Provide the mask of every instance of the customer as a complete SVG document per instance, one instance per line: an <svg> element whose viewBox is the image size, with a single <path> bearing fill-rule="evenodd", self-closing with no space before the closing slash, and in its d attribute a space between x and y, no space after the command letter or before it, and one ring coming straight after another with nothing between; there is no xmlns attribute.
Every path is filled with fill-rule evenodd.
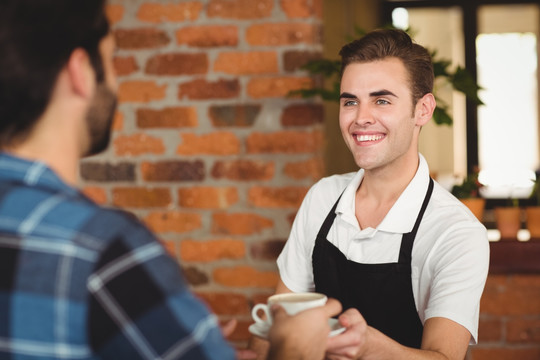
<svg viewBox="0 0 540 360"><path fill-rule="evenodd" d="M487 276L489 257L489 246L485 228L464 205L430 178L430 171L425 160L418 152L418 139L421 128L431 119L436 103L432 92L434 75L430 55L426 49L415 43L402 30L377 30L341 48L342 69L339 122L343 137L360 170L355 173L332 176L321 180L310 189L302 204L285 247L278 259L281 279L276 292L318 291L340 300L346 312L338 318L347 331L329 340L327 356L332 359L463 359L469 344L477 341L480 299Z"/></svg>
<svg viewBox="0 0 540 360"><path fill-rule="evenodd" d="M78 162L81 157L98 153L107 147L116 100L116 81L113 65L114 42L104 12L104 0L85 1L65 0L3 0L0 6L0 269L0 359L234 359L236 354L223 338L216 319L189 291L178 266L156 239L142 224L123 212L99 207L76 189ZM278 316L273 332L273 352L286 354L297 337L326 340L329 331L327 318L340 312L339 302L331 301L328 305L298 317ZM311 354L312 348L294 349L296 355ZM303 332L296 335L296 328L301 328ZM324 346L318 356L323 357Z"/></svg>

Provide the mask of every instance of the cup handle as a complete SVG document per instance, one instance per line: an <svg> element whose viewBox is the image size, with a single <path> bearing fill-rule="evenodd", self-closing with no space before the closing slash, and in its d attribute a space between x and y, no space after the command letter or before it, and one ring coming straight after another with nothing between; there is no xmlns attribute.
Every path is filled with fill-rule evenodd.
<svg viewBox="0 0 540 360"><path fill-rule="evenodd" d="M267 304L261 303L259 303L254 306L252 310L252 317L255 321L257 323L263 325L261 324L266 324L271 323L271 315ZM258 314L259 310L261 310L265 313L266 317L266 319L262 319Z"/></svg>

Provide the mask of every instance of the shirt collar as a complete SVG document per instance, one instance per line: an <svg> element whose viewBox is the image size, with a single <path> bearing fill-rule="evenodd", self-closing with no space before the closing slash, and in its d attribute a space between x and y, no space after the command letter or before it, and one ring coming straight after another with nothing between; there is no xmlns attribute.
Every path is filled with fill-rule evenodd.
<svg viewBox="0 0 540 360"><path fill-rule="evenodd" d="M0 152L0 181L23 184L27 186L34 186L56 192L62 192L71 195L79 194L78 190L70 186L60 179L57 174L46 165L46 163L39 161L32 161L15 156L4 152Z"/></svg>
<svg viewBox="0 0 540 360"><path fill-rule="evenodd" d="M427 162L423 156L419 153L419 166L415 175L383 220L377 227L377 230L382 231L396 233L407 233L412 230L417 217L422 205L429 183L429 170ZM342 219L352 224L357 224L355 213L355 195L364 175L364 170L360 169L355 175L345 189L336 209L336 214L341 214Z"/></svg>

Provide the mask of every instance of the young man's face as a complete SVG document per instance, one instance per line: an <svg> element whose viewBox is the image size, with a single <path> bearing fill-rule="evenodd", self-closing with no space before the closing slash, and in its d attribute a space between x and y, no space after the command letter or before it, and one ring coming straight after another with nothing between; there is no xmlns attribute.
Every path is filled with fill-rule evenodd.
<svg viewBox="0 0 540 360"><path fill-rule="evenodd" d="M117 82L113 62L113 58L115 47L114 37L110 34L101 40L99 47L105 79L97 83L95 93L87 115L87 124L89 135L89 145L85 155L86 156L97 154L106 149L109 143L112 124L116 108L117 98L116 94L117 90Z"/></svg>
<svg viewBox="0 0 540 360"><path fill-rule="evenodd" d="M398 163L403 159L417 153L417 138L420 126L417 116L418 105L413 108L411 91L406 70L401 60L394 58L387 59L370 62L349 64L344 71L341 82L341 93L339 118L342 135L358 166L367 170L376 169Z"/></svg>

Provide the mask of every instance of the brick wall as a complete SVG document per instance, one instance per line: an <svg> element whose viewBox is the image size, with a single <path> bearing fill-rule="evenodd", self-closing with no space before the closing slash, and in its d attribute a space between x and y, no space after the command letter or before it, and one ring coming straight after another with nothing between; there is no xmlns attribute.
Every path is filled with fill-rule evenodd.
<svg viewBox="0 0 540 360"><path fill-rule="evenodd" d="M119 79L119 109L116 116L111 146L106 153L83 161L81 175L83 190L100 204L122 207L135 214L156 232L172 255L179 260L191 285L222 319L236 318L241 321L232 339L241 343L249 337L247 327L251 322L249 312L253 303L261 302L272 292L277 280L275 260L286 238L297 208L310 185L322 175L323 109L320 104L286 96L289 91L311 84L312 80L297 67L321 52L322 0L222 0L176 1L110 0L108 10L118 47L115 64Z"/></svg>
<svg viewBox="0 0 540 360"><path fill-rule="evenodd" d="M540 275L536 274L525 275L495 274L489 276L482 299L479 334L479 344L470 348L467 360L540 360Z"/></svg>

